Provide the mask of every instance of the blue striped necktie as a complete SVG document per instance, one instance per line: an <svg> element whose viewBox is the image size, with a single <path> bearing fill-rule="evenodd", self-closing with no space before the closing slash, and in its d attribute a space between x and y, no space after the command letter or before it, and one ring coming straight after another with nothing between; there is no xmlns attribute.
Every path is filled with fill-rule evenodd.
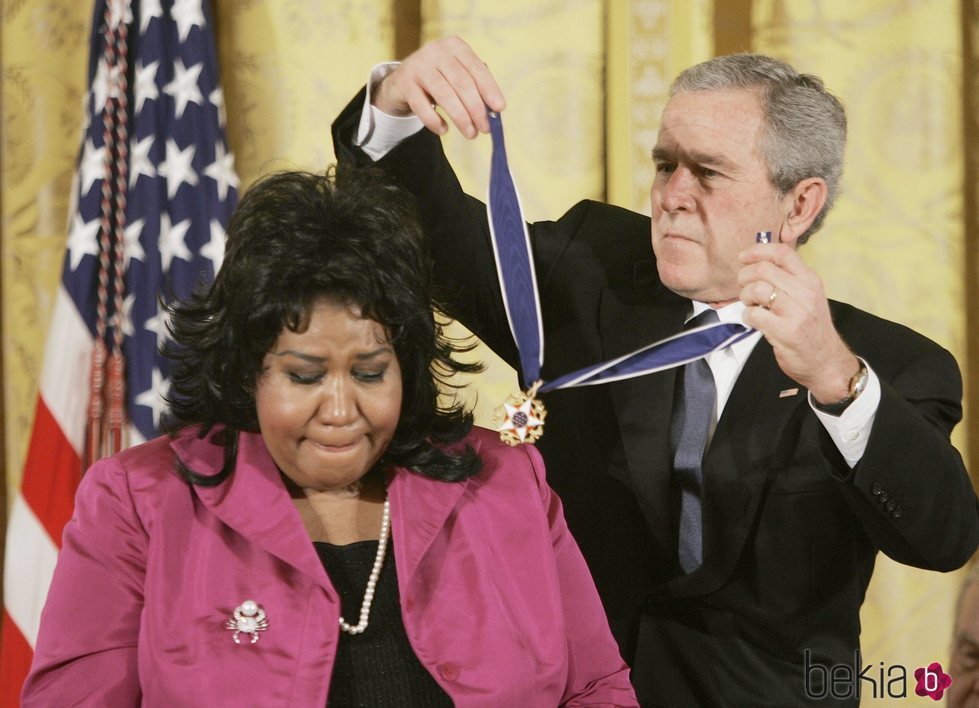
<svg viewBox="0 0 979 708"><path fill-rule="evenodd" d="M713 375L705 359L701 358L687 363L682 369L679 377L682 381L674 407L671 429L671 441L674 452L673 465L673 486L679 493L679 538L678 553L680 565L684 572L690 573L701 565L703 557L702 503L703 481L702 461L716 408L716 388ZM685 324L685 329L711 324L718 321L716 310L708 309Z"/></svg>

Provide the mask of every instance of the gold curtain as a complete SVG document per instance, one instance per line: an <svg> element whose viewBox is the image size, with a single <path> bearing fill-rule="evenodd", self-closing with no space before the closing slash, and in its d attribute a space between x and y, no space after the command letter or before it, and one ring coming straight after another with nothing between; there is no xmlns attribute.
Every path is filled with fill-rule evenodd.
<svg viewBox="0 0 979 708"><path fill-rule="evenodd" d="M6 500L12 500L19 484L34 414L44 343L61 269L67 234L67 217L72 182L81 134L92 4L75 0L3 0L0 24L0 72L2 92L2 116L0 126L0 267L2 271L2 353L4 466L6 473Z"/></svg>
<svg viewBox="0 0 979 708"><path fill-rule="evenodd" d="M608 201L646 214L650 213L649 192L653 174L650 152L655 142L659 116L666 102L670 84L680 70L714 56L713 25L713 4L707 0L688 2L674 0L622 1L611 0L608 4L606 101L608 107L606 122Z"/></svg>
<svg viewBox="0 0 979 708"><path fill-rule="evenodd" d="M296 168L321 170L334 161L329 124L362 85L374 63L394 57L393 3L388 0L372 0L353 2L278 2L274 0L212 0L216 24L219 63L228 116L228 139L235 154L237 170L244 189L259 176L278 169Z"/></svg>

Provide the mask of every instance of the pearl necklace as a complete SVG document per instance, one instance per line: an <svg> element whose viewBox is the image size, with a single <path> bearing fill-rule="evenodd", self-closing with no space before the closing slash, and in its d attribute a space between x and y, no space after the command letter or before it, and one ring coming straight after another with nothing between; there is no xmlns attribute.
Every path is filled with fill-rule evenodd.
<svg viewBox="0 0 979 708"><path fill-rule="evenodd" d="M364 632L368 624L369 615L374 595L375 589L384 560L389 533L390 523L390 501L386 498L384 503L380 533L378 543L378 549L368 581L360 611L358 624L354 626L347 623L341 614L339 621L340 628L345 632L351 635L356 635Z"/></svg>

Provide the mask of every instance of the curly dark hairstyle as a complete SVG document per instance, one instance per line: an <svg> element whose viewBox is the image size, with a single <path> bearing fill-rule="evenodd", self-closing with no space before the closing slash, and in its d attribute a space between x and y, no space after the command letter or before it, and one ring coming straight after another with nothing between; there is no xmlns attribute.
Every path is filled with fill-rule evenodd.
<svg viewBox="0 0 979 708"><path fill-rule="evenodd" d="M172 340L164 345L162 352L174 362L165 428L170 434L197 424L203 437L216 425L224 426L225 462L220 474L204 476L182 467L181 474L192 483L209 487L223 482L235 468L238 431L258 432L255 391L263 360L285 328L298 333L306 329L312 307L324 298L358 308L362 316L380 323L387 330L403 374L402 406L395 434L380 463L402 465L430 477L452 482L477 473L481 461L470 447L445 450L442 445L459 441L472 427L472 415L460 406L440 407L439 388L455 373L481 371L481 365L459 362L454 354L470 350L447 338L435 316L431 296L431 267L424 248L422 231L411 198L371 170L335 168L321 175L300 171L277 172L258 181L246 192L230 221L224 262L213 284L168 307Z"/></svg>

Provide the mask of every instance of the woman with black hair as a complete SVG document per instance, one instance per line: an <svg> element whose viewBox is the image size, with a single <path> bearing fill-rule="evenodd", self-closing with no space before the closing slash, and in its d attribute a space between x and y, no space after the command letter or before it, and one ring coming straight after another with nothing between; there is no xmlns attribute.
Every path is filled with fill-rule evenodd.
<svg viewBox="0 0 979 708"><path fill-rule="evenodd" d="M432 313L429 270L416 217L404 195L363 172L324 175L288 171L262 179L243 198L229 226L226 259L212 286L171 309L169 355L174 361L167 435L98 462L83 478L44 612L23 705L506 705L635 705L634 694L593 585L534 447L507 448L490 432L473 428L469 412L439 405L439 389L455 372L479 369L462 363Z"/></svg>

